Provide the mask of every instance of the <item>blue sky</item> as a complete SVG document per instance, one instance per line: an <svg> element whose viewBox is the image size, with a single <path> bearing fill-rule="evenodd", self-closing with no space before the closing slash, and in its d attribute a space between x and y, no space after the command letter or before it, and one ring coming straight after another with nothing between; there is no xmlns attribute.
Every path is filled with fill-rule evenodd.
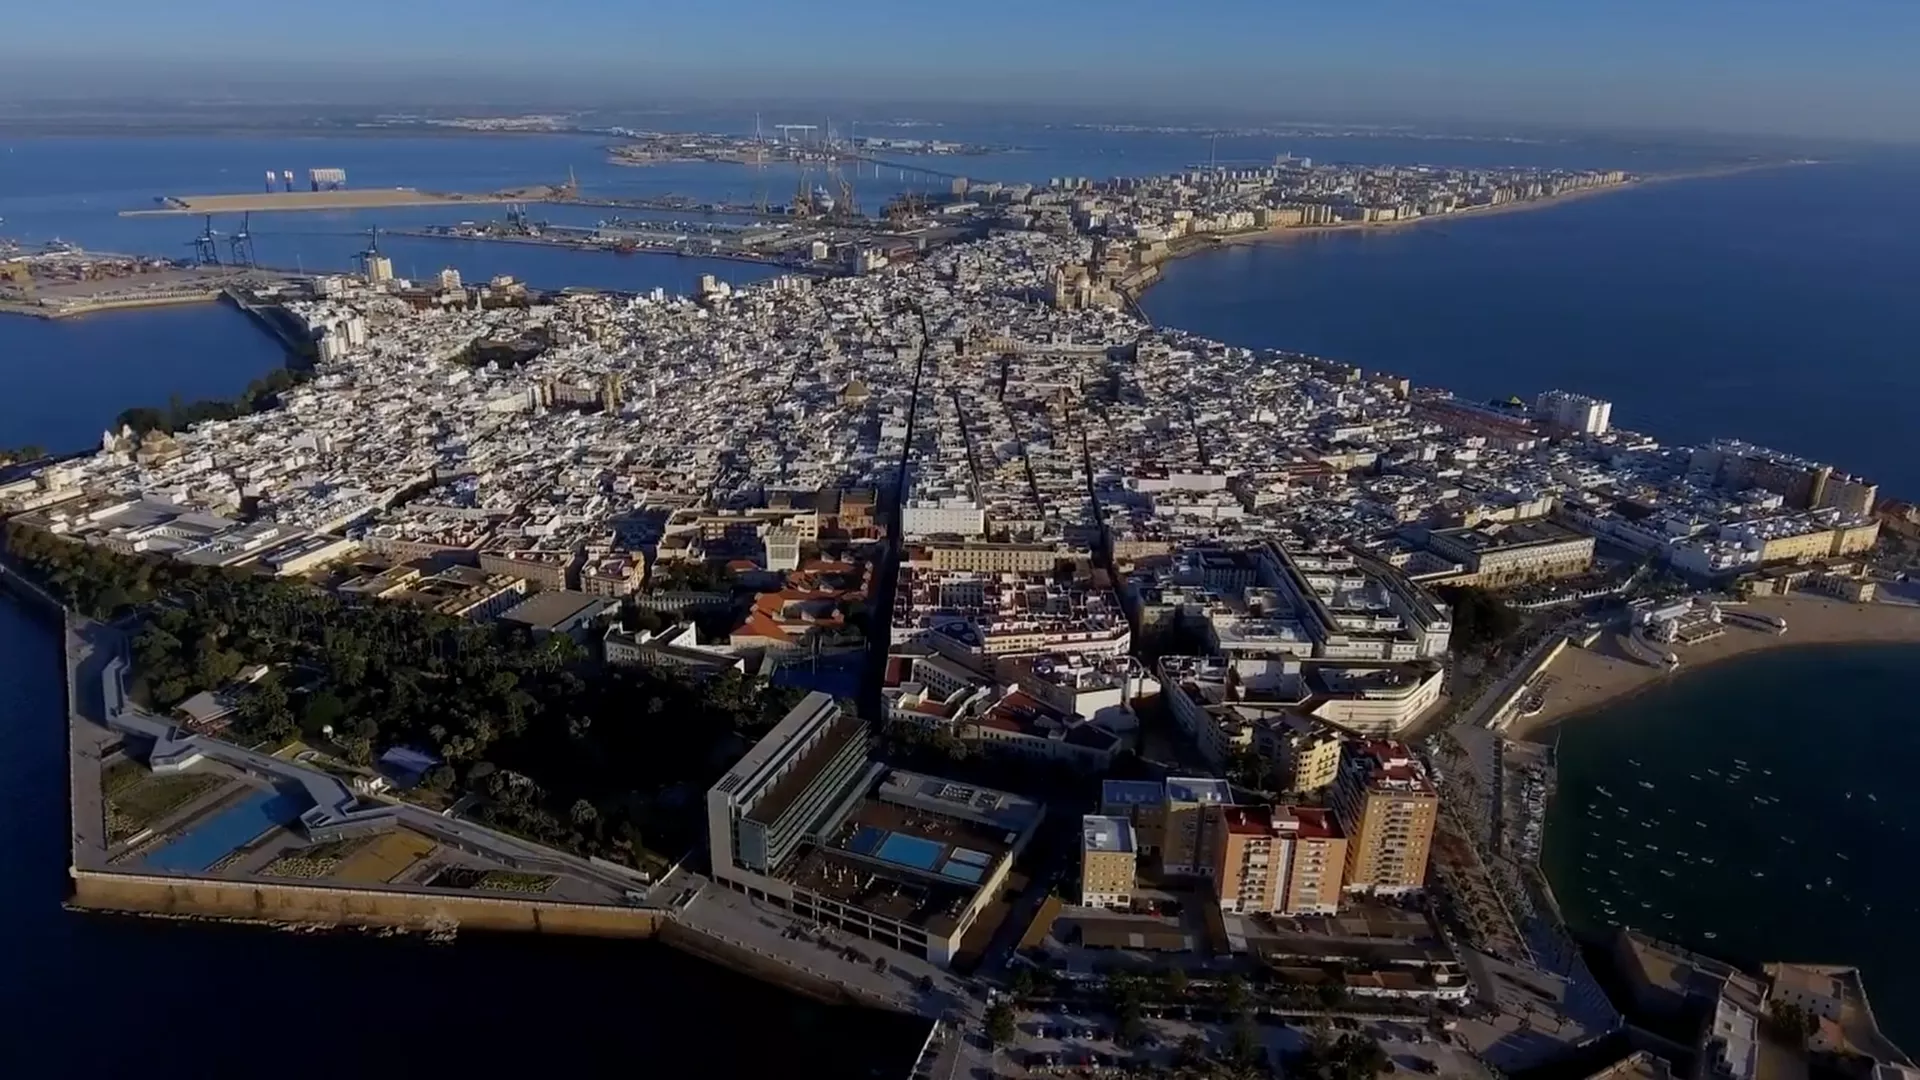
<svg viewBox="0 0 1920 1080"><path fill-rule="evenodd" d="M128 78L160 72L148 85L217 85L224 69L237 83L281 73L288 81L365 78L384 84L467 82L483 86L487 76L605 93L751 96L787 93L818 98L1099 103L1260 109L1301 118L1324 115L1687 127L1920 138L1920 0L1319 0L1030 0L1024 3L929 3L922 0L537 0L84 0L81 4L20 3L0 19L0 91L47 85L47 65L66 62L76 83L110 62Z"/></svg>

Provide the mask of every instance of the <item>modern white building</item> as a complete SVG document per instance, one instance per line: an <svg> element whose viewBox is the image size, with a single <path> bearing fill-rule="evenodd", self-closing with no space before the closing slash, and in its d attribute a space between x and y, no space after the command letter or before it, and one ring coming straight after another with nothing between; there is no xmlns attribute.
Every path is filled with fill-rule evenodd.
<svg viewBox="0 0 1920 1080"><path fill-rule="evenodd" d="M1583 395L1559 390L1550 390L1539 395L1535 401L1534 411L1553 427L1573 434L1590 435L1605 434L1610 428L1612 403Z"/></svg>

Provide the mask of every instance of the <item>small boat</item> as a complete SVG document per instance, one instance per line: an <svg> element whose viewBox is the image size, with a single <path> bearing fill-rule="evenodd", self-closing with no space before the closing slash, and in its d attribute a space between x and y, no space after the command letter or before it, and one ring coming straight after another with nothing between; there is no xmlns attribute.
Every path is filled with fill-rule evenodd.
<svg viewBox="0 0 1920 1080"><path fill-rule="evenodd" d="M1756 879L1765 877L1764 872L1756 870L1752 872L1752 877L1756 878Z"/></svg>
<svg viewBox="0 0 1920 1080"><path fill-rule="evenodd" d="M1850 861L1849 856L1844 853L1836 853L1837 857L1843 861Z"/></svg>
<svg viewBox="0 0 1920 1080"><path fill-rule="evenodd" d="M1870 801L1877 802L1877 798L1873 793L1868 793L1866 797Z"/></svg>
<svg viewBox="0 0 1920 1080"><path fill-rule="evenodd" d="M1642 780L1638 783L1645 789L1652 790L1656 787L1652 782Z"/></svg>
<svg viewBox="0 0 1920 1080"><path fill-rule="evenodd" d="M1697 781L1701 781L1702 779L1699 774L1691 774L1690 772L1689 776L1691 780Z"/></svg>
<svg viewBox="0 0 1920 1080"><path fill-rule="evenodd" d="M1733 760L1736 765L1743 768L1747 767L1747 763L1741 759L1735 758Z"/></svg>
<svg viewBox="0 0 1920 1080"><path fill-rule="evenodd" d="M1704 937L1710 940L1717 938L1717 932L1708 931L1704 933Z"/></svg>
<svg viewBox="0 0 1920 1080"><path fill-rule="evenodd" d="M1661 874L1666 877L1671 878L1675 877L1675 873L1670 870L1662 869Z"/></svg>
<svg viewBox="0 0 1920 1080"><path fill-rule="evenodd" d="M1699 827L1704 828L1708 827L1705 822L1696 819L1695 824Z"/></svg>
<svg viewBox="0 0 1920 1080"><path fill-rule="evenodd" d="M1600 794L1610 799L1614 797L1610 791L1603 786L1596 785L1595 790Z"/></svg>

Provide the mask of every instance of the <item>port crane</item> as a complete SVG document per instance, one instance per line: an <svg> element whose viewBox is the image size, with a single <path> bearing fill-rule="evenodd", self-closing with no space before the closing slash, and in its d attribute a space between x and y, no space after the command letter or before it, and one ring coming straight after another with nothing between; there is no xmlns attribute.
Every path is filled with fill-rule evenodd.
<svg viewBox="0 0 1920 1080"><path fill-rule="evenodd" d="M197 265L220 265L218 235L212 227L211 215L205 215L202 232L189 243L195 251L194 260Z"/></svg>
<svg viewBox="0 0 1920 1080"><path fill-rule="evenodd" d="M230 261L235 266L253 267L257 265L250 230L250 213L245 213L239 229L228 237Z"/></svg>
<svg viewBox="0 0 1920 1080"><path fill-rule="evenodd" d="M377 224L368 230L370 240L369 247L355 254L354 258L363 275L371 277L373 261L379 257L378 242L379 230Z"/></svg>
<svg viewBox="0 0 1920 1080"><path fill-rule="evenodd" d="M799 176L794 200L790 209L792 217L812 217L815 211L812 192L809 183L812 171L804 165L799 170Z"/></svg>

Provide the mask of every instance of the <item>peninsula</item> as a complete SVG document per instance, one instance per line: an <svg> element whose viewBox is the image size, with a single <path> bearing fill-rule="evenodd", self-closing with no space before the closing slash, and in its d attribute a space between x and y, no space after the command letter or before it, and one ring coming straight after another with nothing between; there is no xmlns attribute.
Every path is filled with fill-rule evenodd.
<svg viewBox="0 0 1920 1080"><path fill-rule="evenodd" d="M1875 613L1895 560L1869 479L1738 440L1681 448L1615 425L1612 404L1564 389L1488 404L1318 357L1232 347L1139 319L1122 290L1156 243L1269 218L1422 215L1616 185L1623 175L1333 169L1284 162L1270 170L964 192L943 243L856 246L849 274L638 297L327 275L277 299L313 349L313 368L227 410L136 411L89 456L32 465L0 484L10 581L71 630L75 902L160 913L410 927L647 934L792 983L938 1018L935 1070L1175 1061L1361 1075L1389 1057L1447 1077L1518 1071L1594 1046L1627 1050L1647 1011L1612 995L1565 932L1508 807L1538 804L1542 766L1500 732L1555 695L1538 677L1568 651L1613 633L1631 662L1660 673L1720 638L1787 639L1767 596L1819 593ZM1844 971L1721 967L1674 993L1752 1037L1743 1042L1667 1038L1657 1053L1710 1067L1752 1050L1804 1058L1813 1045L1905 1068ZM1656 985L1675 946L1627 934L1612 944ZM1848 1019L1803 1029L1808 1010Z"/></svg>

